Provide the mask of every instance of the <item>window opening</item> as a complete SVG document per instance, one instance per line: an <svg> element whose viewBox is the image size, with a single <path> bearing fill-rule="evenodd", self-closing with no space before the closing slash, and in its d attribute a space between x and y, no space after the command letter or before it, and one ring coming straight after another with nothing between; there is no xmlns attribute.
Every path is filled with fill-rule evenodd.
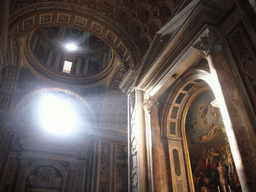
<svg viewBox="0 0 256 192"><path fill-rule="evenodd" d="M64 62L63 71L65 73L70 73L71 72L72 62L68 61L66 61Z"/></svg>

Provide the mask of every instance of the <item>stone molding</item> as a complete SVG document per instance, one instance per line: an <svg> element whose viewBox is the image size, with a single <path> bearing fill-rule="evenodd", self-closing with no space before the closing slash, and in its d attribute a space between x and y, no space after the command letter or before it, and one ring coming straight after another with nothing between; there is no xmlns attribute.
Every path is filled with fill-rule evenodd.
<svg viewBox="0 0 256 192"><path fill-rule="evenodd" d="M123 90L121 91L123 92L127 95L131 93L134 90L135 86L135 80L137 76L138 72L134 71L135 70L130 69L125 75L123 79L122 80L119 85L119 89Z"/></svg>

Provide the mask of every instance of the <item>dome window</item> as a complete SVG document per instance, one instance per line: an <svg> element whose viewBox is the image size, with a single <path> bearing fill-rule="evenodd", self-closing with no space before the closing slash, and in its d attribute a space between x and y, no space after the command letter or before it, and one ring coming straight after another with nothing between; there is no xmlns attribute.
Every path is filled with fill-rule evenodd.
<svg viewBox="0 0 256 192"><path fill-rule="evenodd" d="M71 72L72 62L68 61L65 61L63 67L63 72L66 73L70 73Z"/></svg>

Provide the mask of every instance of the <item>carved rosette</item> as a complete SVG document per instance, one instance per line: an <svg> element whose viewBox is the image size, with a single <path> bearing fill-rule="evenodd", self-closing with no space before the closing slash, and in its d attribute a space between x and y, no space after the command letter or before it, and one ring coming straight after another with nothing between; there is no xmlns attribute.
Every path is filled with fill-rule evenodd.
<svg viewBox="0 0 256 192"><path fill-rule="evenodd" d="M158 110L158 106L159 104L157 98L153 97L148 98L150 99L144 100L143 104L143 108L146 113L149 113L153 111L157 111Z"/></svg>
<svg viewBox="0 0 256 192"><path fill-rule="evenodd" d="M204 58L205 58L214 51L215 52L220 52L222 50L223 44L221 38L218 36L217 32L213 31L208 31L208 33L204 36L200 37L200 38L193 46L193 48L197 50L200 54L202 54Z"/></svg>

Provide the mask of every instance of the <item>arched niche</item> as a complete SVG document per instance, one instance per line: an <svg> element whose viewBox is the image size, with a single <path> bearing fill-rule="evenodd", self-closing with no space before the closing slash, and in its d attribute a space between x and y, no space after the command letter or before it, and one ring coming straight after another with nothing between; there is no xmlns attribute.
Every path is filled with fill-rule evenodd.
<svg viewBox="0 0 256 192"><path fill-rule="evenodd" d="M222 118L227 116L220 109L220 103L218 99L220 97L215 85L211 82L212 76L207 69L198 68L192 70L178 80L170 93L164 108L164 114L162 119L163 135L167 138L172 179L173 190L176 191L234 191L241 191L239 179L231 152L226 130L225 123Z"/></svg>
<svg viewBox="0 0 256 192"><path fill-rule="evenodd" d="M63 181L61 174L53 167L49 166L41 166L43 167L39 167L31 172L27 179L25 192L26 191L31 191L31 192L35 191L39 191L43 190L47 192L48 191L60 192L62 191L62 187Z"/></svg>
<svg viewBox="0 0 256 192"><path fill-rule="evenodd" d="M67 173L63 166L62 166L56 162L47 160L43 161L38 161L32 164L27 168L26 173L26 179L27 177L26 183L26 187L25 191L46 191L63 192L67 189L66 188Z"/></svg>

